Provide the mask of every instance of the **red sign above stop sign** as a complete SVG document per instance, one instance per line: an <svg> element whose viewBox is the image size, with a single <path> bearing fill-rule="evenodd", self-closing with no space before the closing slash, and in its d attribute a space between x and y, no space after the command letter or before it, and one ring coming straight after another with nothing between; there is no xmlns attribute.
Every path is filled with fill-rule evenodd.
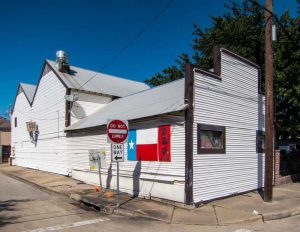
<svg viewBox="0 0 300 232"><path fill-rule="evenodd" d="M111 143L123 143L127 142L128 132L128 122L123 120L108 120L107 127L108 142Z"/></svg>

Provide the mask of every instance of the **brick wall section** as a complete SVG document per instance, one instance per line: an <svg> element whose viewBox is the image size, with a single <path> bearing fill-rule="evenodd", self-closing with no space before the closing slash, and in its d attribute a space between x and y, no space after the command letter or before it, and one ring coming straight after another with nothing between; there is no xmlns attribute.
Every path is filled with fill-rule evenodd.
<svg viewBox="0 0 300 232"><path fill-rule="evenodd" d="M300 173L291 175L283 176L280 175L280 151L278 150L276 150L274 156L274 184L277 185L290 183L298 181L300 181Z"/></svg>
<svg viewBox="0 0 300 232"><path fill-rule="evenodd" d="M280 174L280 150L275 150L274 159L274 184L276 185L280 184L281 175Z"/></svg>

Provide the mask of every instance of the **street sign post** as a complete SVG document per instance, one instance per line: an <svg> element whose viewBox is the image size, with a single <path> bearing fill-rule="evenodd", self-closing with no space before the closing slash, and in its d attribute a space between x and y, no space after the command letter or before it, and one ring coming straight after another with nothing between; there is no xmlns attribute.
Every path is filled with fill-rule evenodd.
<svg viewBox="0 0 300 232"><path fill-rule="evenodd" d="M111 143L111 158L112 162L116 162L117 164L117 206L118 208L120 204L119 201L119 162L124 162L124 143L127 142L128 136L128 129L129 131L128 125L128 121L117 119L113 119L115 120L108 120L107 125L107 137L108 143Z"/></svg>
<svg viewBox="0 0 300 232"><path fill-rule="evenodd" d="M128 132L128 121L122 120L108 120L107 127L108 143L123 143L127 142Z"/></svg>
<svg viewBox="0 0 300 232"><path fill-rule="evenodd" d="M124 144L111 144L111 154L112 162L124 162Z"/></svg>

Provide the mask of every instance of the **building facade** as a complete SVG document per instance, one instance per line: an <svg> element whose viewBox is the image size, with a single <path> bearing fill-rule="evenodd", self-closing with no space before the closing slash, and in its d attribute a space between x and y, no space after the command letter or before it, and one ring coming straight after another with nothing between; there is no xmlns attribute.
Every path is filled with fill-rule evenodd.
<svg viewBox="0 0 300 232"><path fill-rule="evenodd" d="M8 162L10 154L11 146L11 124L9 120L4 118L0 117L0 163L3 163Z"/></svg>
<svg viewBox="0 0 300 232"><path fill-rule="evenodd" d="M214 51L215 61L213 71L205 71L190 64L186 66L185 78L152 89L141 83L93 72L72 66L65 71L60 71L58 64L50 60L45 61L38 85L20 84L17 93L12 113L12 145L14 149L14 164L21 166L67 175L90 184L100 184L98 171L91 169L89 155L91 149L101 150L106 155L106 161L101 167L102 184L109 188L116 189L116 163L111 161L111 148L107 141L106 124L108 119L123 119L129 121L129 139L125 146L125 161L120 164L120 190L133 195L150 198L157 198L189 204L197 204L214 199L260 188L263 186L263 171L264 153L263 142L264 120L264 96L259 92L260 70L258 66L244 58L223 48L216 47Z"/></svg>

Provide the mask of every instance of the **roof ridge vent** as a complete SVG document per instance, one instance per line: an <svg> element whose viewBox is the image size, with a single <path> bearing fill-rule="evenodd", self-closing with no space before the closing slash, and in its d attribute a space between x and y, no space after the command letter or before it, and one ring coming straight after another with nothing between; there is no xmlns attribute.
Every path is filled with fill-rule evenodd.
<svg viewBox="0 0 300 232"><path fill-rule="evenodd" d="M58 64L58 70L61 72L69 72L70 69L70 65L68 63L68 54L66 52L62 50L58 50L56 53L56 60Z"/></svg>

